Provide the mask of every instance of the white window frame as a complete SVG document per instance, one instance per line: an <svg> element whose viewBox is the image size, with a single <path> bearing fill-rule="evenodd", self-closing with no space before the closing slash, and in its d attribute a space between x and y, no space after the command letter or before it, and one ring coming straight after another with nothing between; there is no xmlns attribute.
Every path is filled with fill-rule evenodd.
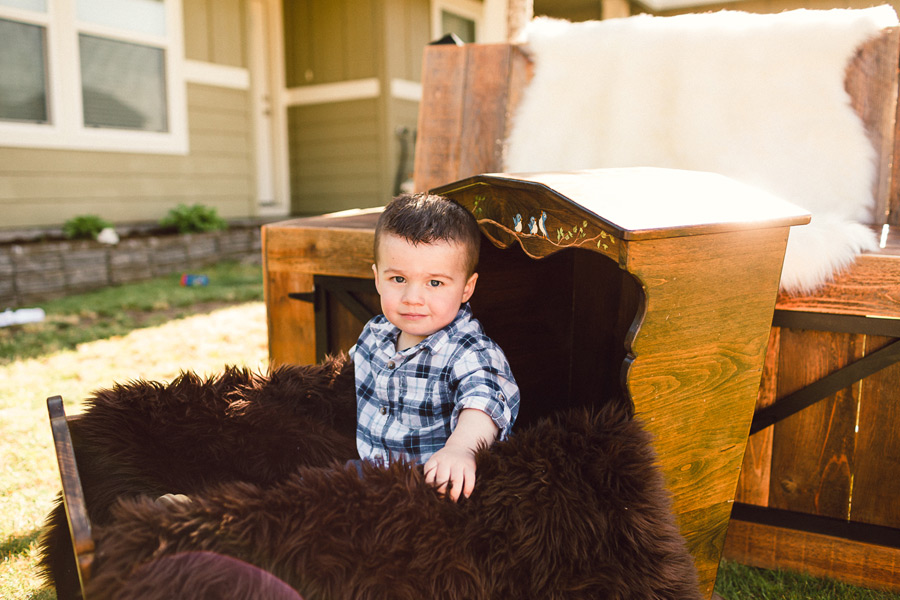
<svg viewBox="0 0 900 600"><path fill-rule="evenodd" d="M432 38L437 39L443 36L442 25L442 12L446 11L464 18L469 19L475 22L476 38L476 43L481 43L484 39L485 32L484 21L484 3L474 0L432 0L431 5L431 24Z"/></svg>
<svg viewBox="0 0 900 600"><path fill-rule="evenodd" d="M44 124L0 120L0 147L17 147L167 154L187 154L189 150L185 82L183 74L184 58L183 43L182 0L164 0L166 27L165 37L123 31L118 29L77 21L75 0L47 0L47 12L42 14L29 11L0 6L0 18L37 25L45 26L48 122ZM165 56L168 132L162 132L88 127L84 126L79 48L79 37L81 33L132 43L143 44L161 48Z"/></svg>

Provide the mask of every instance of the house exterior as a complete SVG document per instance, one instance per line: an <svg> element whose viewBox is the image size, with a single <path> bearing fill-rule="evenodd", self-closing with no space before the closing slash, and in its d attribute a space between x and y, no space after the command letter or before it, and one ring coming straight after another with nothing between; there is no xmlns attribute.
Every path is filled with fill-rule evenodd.
<svg viewBox="0 0 900 600"><path fill-rule="evenodd" d="M118 224L157 221L179 203L214 206L225 219L276 218L382 205L411 176L420 87L422 46L451 30L465 41L505 41L509 0L0 0L0 230L59 227L70 217L92 213ZM650 9L665 15L687 10L682 0L648 0L644 5L618 0L534 0L534 12L577 20L625 16ZM784 0L750 0L726 5L731 8L768 11L794 7ZM722 7L703 4L701 11Z"/></svg>
<svg viewBox="0 0 900 600"><path fill-rule="evenodd" d="M95 214L115 223L154 222L179 203L212 205L224 218L270 218L382 204L411 171L423 45L448 29L472 41L504 39L505 0L104 0L0 0L0 229L54 228L75 215Z"/></svg>

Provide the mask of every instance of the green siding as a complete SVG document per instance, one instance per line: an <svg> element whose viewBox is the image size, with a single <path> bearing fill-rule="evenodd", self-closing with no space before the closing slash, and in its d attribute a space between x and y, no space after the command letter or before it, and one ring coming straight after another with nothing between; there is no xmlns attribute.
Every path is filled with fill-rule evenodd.
<svg viewBox="0 0 900 600"><path fill-rule="evenodd" d="M229 66L247 67L247 45L246 0L183 0L185 58Z"/></svg>
<svg viewBox="0 0 900 600"><path fill-rule="evenodd" d="M286 0L283 4L284 18L286 81L288 87L294 87L376 77L379 70L379 0Z"/></svg>
<svg viewBox="0 0 900 600"><path fill-rule="evenodd" d="M200 203L215 207L226 218L249 217L255 213L252 131L249 116L249 97L248 92L188 84L188 114L191 151L187 156L10 148L0 148L0 210L4 215L2 227L16 228L60 226L67 218L82 214L97 214L114 222L156 221L178 203Z"/></svg>
<svg viewBox="0 0 900 600"><path fill-rule="evenodd" d="M382 206L386 200L382 191L380 144L378 121L378 99L361 100L291 107L288 114L289 127L292 212L296 214L316 214L360 207Z"/></svg>
<svg viewBox="0 0 900 600"><path fill-rule="evenodd" d="M301 0L284 2L287 86L293 87L377 77L381 84L381 93L377 98L333 102L291 107L289 111L290 178L293 214L312 214L383 205L395 191L401 148L396 129L406 126L410 143L401 173L401 180L411 176L414 158L413 135L417 125L418 102L390 98L391 80L420 81L423 49L429 40L429 0Z"/></svg>
<svg viewBox="0 0 900 600"><path fill-rule="evenodd" d="M386 0L386 42L387 66L390 77L413 81L421 81L422 58L424 47L431 41L430 24L430 8L428 0Z"/></svg>

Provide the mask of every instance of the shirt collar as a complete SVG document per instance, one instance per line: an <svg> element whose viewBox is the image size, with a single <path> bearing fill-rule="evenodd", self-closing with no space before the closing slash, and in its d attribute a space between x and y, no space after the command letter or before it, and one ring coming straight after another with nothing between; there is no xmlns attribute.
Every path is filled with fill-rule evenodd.
<svg viewBox="0 0 900 600"><path fill-rule="evenodd" d="M468 302L462 304L456 316L452 322L440 330L431 335L420 343L423 349L428 349L432 354L436 353L461 329L472 319L472 311Z"/></svg>
<svg viewBox="0 0 900 600"><path fill-rule="evenodd" d="M416 352L422 350L427 350L433 354L437 352L462 328L470 321L473 315L470 305L466 302L462 304L456 316L452 322L440 330L431 335L415 346L402 352ZM372 324L372 327L385 343L389 343L392 347L389 354L393 354L401 330L390 322L384 315L380 315L380 319Z"/></svg>

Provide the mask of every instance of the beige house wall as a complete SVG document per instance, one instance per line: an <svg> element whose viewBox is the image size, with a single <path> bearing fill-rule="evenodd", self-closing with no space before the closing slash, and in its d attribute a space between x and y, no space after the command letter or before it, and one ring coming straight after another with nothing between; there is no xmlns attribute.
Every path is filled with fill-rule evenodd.
<svg viewBox="0 0 900 600"><path fill-rule="evenodd" d="M158 220L179 203L201 203L216 208L224 218L251 217L255 211L252 125L249 90L198 84L188 81L186 93L190 151L185 155L5 147L0 146L0 229L61 226L66 220L76 215L95 214L116 223ZM186 59L243 69L247 65L246 0L183 0Z"/></svg>

